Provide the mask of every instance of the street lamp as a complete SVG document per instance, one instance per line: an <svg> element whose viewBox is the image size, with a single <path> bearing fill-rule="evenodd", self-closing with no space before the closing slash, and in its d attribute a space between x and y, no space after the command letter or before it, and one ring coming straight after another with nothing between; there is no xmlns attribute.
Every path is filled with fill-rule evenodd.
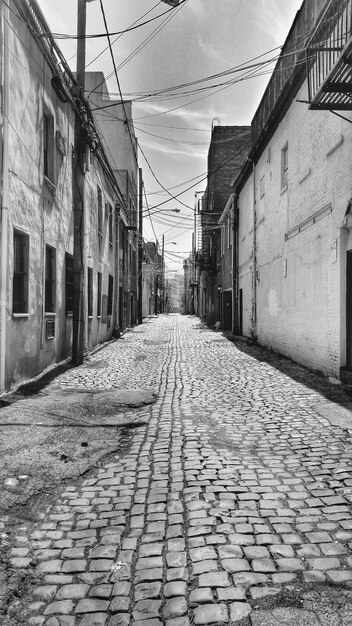
<svg viewBox="0 0 352 626"><path fill-rule="evenodd" d="M170 6L175 7L177 7L179 4L181 0L161 0Z"/></svg>

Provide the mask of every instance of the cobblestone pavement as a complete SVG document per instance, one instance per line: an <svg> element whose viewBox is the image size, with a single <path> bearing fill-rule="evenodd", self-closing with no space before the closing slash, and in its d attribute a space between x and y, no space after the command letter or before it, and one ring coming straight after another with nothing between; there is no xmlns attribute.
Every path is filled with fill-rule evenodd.
<svg viewBox="0 0 352 626"><path fill-rule="evenodd" d="M8 623L44 626L187 626L191 624L234 624L262 626L281 624L352 624L352 496L351 433L333 425L313 408L326 398L318 391L235 346L221 335L202 327L198 319L179 316L163 316L147 321L93 356L90 368L81 367L63 374L52 384L63 387L152 389L159 395L155 404L136 410L139 416L149 421L133 435L132 444L125 454L111 459L77 483L67 485L54 505L48 507L39 524L19 528L11 554L11 565L16 568L36 568L36 578L20 608L9 607ZM332 595L320 614L315 609L318 601L324 602L326 587ZM307 381L315 378L307 372Z"/></svg>

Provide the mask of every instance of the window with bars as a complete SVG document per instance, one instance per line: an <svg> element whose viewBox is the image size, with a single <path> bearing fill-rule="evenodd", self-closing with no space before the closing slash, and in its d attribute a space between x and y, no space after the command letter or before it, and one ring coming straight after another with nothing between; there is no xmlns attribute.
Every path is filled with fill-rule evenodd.
<svg viewBox="0 0 352 626"><path fill-rule="evenodd" d="M88 316L91 317L93 316L93 269L90 267L88 267L87 282L88 307Z"/></svg>
<svg viewBox="0 0 352 626"><path fill-rule="evenodd" d="M70 253L65 253L65 308L66 314L73 314L73 257Z"/></svg>
<svg viewBox="0 0 352 626"><path fill-rule="evenodd" d="M103 273L97 272L97 316L101 318L101 309L102 291L102 274Z"/></svg>
<svg viewBox="0 0 352 626"><path fill-rule="evenodd" d="M46 110L43 115L43 172L45 177L52 182L54 182L54 123L52 115Z"/></svg>
<svg viewBox="0 0 352 626"><path fill-rule="evenodd" d="M110 316L112 315L113 301L113 276L109 275L108 286L108 294L107 311L107 315Z"/></svg>
<svg viewBox="0 0 352 626"><path fill-rule="evenodd" d="M56 252L54 248L46 244L45 259L45 312L50 313L55 311L56 279Z"/></svg>
<svg viewBox="0 0 352 626"><path fill-rule="evenodd" d="M112 207L108 202L107 205L107 210L108 224L109 244L111 247L113 244L113 211Z"/></svg>
<svg viewBox="0 0 352 626"><path fill-rule="evenodd" d="M12 309L14 314L24 314L28 313L28 281L29 259L29 235L15 229L13 242L14 248L13 290L13 298Z"/></svg>
<svg viewBox="0 0 352 626"><path fill-rule="evenodd" d="M99 243L101 243L101 242L103 238L103 205L102 192L101 188L97 185L97 231Z"/></svg>

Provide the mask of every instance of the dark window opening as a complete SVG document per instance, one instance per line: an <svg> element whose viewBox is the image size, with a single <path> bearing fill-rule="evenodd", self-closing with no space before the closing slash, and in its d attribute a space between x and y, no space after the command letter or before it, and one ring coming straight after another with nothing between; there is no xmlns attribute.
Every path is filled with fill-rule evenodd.
<svg viewBox="0 0 352 626"><path fill-rule="evenodd" d="M13 283L13 313L22 314L28 313L28 278L29 256L29 236L19 231L14 230L14 260Z"/></svg>
<svg viewBox="0 0 352 626"><path fill-rule="evenodd" d="M46 313L55 311L55 302L56 280L56 258L55 249L50 246L46 245L45 270L45 311Z"/></svg>
<svg viewBox="0 0 352 626"><path fill-rule="evenodd" d="M108 296L107 311L107 315L110 316L112 315L113 299L113 278L110 274L109 276L108 289Z"/></svg>
<svg viewBox="0 0 352 626"><path fill-rule="evenodd" d="M90 267L88 267L88 315L89 317L93 316L93 269Z"/></svg>
<svg viewBox="0 0 352 626"><path fill-rule="evenodd" d="M99 272L97 272L97 316L100 317L101 315L101 307L102 289L102 274Z"/></svg>
<svg viewBox="0 0 352 626"><path fill-rule="evenodd" d="M67 252L65 255L65 306L66 314L70 314L73 313L73 256Z"/></svg>

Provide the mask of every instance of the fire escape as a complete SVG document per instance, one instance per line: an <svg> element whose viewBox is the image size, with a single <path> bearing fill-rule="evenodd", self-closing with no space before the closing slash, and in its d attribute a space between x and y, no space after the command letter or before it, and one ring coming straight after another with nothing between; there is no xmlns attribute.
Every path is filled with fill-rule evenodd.
<svg viewBox="0 0 352 626"><path fill-rule="evenodd" d="M309 41L307 48L307 60L308 93L310 109L327 110L352 110L352 0L331 0L316 27Z"/></svg>

